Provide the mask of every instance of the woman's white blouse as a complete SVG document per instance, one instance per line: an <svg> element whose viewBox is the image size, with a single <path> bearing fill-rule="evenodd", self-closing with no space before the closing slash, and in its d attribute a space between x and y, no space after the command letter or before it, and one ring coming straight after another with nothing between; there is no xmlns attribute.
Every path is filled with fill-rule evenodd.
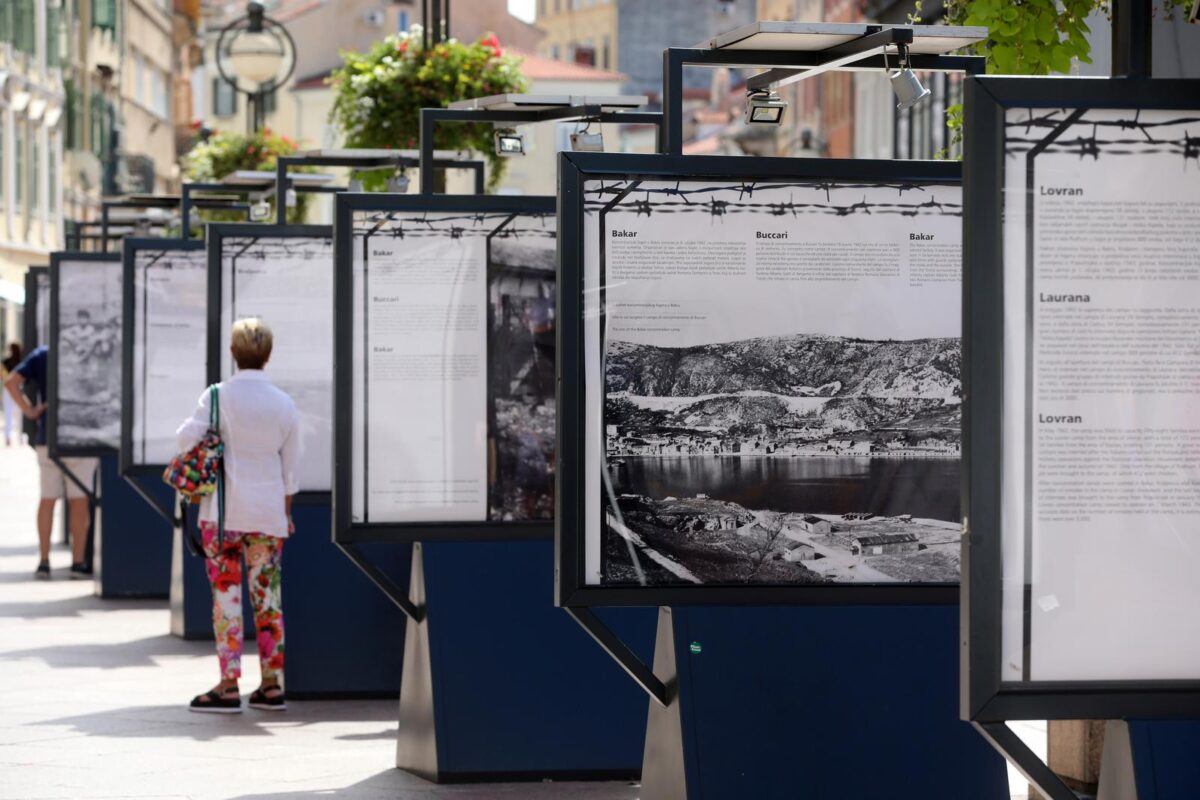
<svg viewBox="0 0 1200 800"><path fill-rule="evenodd" d="M274 385L263 370L240 370L219 385L220 434L224 443L225 494L225 530L257 533L286 538L288 529L284 497L298 492L297 466L300 455L299 415L292 399ZM209 425L209 392L206 388L193 415L181 425L177 432L178 452L187 452L201 440ZM216 523L217 509L215 497L205 497L200 504L200 520Z"/></svg>

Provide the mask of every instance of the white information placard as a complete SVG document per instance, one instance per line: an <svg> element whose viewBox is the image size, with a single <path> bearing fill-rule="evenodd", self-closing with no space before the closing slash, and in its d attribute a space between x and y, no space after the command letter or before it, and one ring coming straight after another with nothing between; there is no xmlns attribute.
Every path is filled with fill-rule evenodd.
<svg viewBox="0 0 1200 800"><path fill-rule="evenodd" d="M957 184L850 181L731 181L671 180L585 182L583 322L585 363L585 582L597 586L954 584L959 580L961 395L961 189Z"/></svg>
<svg viewBox="0 0 1200 800"><path fill-rule="evenodd" d="M122 267L120 260L68 259L57 260L57 339L49 343L57 365L56 430L54 434L59 449L65 451L93 450L97 448L119 449L121 416Z"/></svg>
<svg viewBox="0 0 1200 800"><path fill-rule="evenodd" d="M1005 112L1004 261L1004 396L1002 505L1003 591L1001 681L1194 680L1200 660L1200 581L1200 358L1200 144L1200 112L1121 109L1010 109Z"/></svg>
<svg viewBox="0 0 1200 800"><path fill-rule="evenodd" d="M221 376L230 376L235 369L229 349L231 325L244 317L261 317L272 329L274 341L272 354L265 370L275 385L292 397L300 414L302 457L299 470L300 491L327 492L332 489L333 323L332 299L333 285L332 235L304 235L222 236L221 241L221 315L220 336Z"/></svg>
<svg viewBox="0 0 1200 800"><path fill-rule="evenodd" d="M352 433L352 521L358 523L479 523L553 519L555 224L550 214L376 211L355 214L353 281L354 312Z"/></svg>
<svg viewBox="0 0 1200 800"><path fill-rule="evenodd" d="M202 249L177 249L139 246L133 253L132 277L133 287L132 319L125 327L132 332L132 371L131 382L132 423L128 439L131 449L126 463L135 466L162 466L176 455L176 429L192 411L206 384L207 276L206 252Z"/></svg>

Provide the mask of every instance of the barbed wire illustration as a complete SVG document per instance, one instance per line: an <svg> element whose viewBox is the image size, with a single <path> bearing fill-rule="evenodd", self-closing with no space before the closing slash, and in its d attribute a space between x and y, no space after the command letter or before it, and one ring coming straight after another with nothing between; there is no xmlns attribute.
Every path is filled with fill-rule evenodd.
<svg viewBox="0 0 1200 800"><path fill-rule="evenodd" d="M417 214L402 212L373 212L355 216L354 237L383 236L397 239L418 238L448 238L453 239L497 237L518 239L524 236L552 239L556 237L555 216L550 214L528 213L479 213L440 215L436 213L432 218L428 212Z"/></svg>
<svg viewBox="0 0 1200 800"><path fill-rule="evenodd" d="M207 268L207 256L204 250L139 249L135 254L134 259L135 268L146 269L152 266L158 269L173 269L177 267Z"/></svg>
<svg viewBox="0 0 1200 800"><path fill-rule="evenodd" d="M1070 109L1052 110L1039 114L1030 108L1027 119L1006 121L1005 153L1008 158L1016 158L1039 146L1046 153L1071 153L1098 161L1101 155L1121 156L1166 154L1181 157L1183 168L1187 170L1190 160L1200 165L1200 112L1183 112L1168 119L1145 121L1141 119L1141 110L1136 110L1132 118L1122 116L1115 119L1089 119L1086 112L1051 141L1047 141L1062 124ZM1043 130L1048 133L1044 136L1030 135ZM1134 135L1121 135L1130 130Z"/></svg>
<svg viewBox="0 0 1200 800"><path fill-rule="evenodd" d="M797 217L803 214L820 214L834 216L848 216L858 214L890 214L916 217L923 214L962 216L962 203L946 202L931 195L923 202L888 202L868 199L869 194L881 190L895 191L898 198L909 192L927 193L938 185L909 182L872 182L848 183L832 181L783 182L750 182L684 187L681 180L673 187L646 187L638 185L630 191L631 181L620 181L585 190L585 212L591 214L608 207L613 201L600 199L630 193L608 212L627 213L649 217L656 213L705 213L714 221L727 215L747 213ZM845 203L833 202L833 191L862 191L861 199ZM760 194L788 191L787 200L752 200L756 192ZM816 192L823 196L824 202L797 201L796 194L804 191Z"/></svg>
<svg viewBox="0 0 1200 800"><path fill-rule="evenodd" d="M332 237L312 237L308 238L288 237L229 237L223 241L222 257L228 259L235 258L239 259L263 261L270 259L311 261L322 260L332 263L333 253Z"/></svg>

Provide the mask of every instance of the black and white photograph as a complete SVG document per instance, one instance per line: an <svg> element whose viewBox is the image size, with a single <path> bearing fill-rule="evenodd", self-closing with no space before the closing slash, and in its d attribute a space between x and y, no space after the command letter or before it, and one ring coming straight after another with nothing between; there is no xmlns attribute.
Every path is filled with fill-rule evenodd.
<svg viewBox="0 0 1200 800"><path fill-rule="evenodd" d="M121 374L122 266L119 261L75 261L65 258L58 262L58 339L51 343L52 357L57 360L58 387L57 404L57 443L63 449L119 448L121 415Z"/></svg>
<svg viewBox="0 0 1200 800"><path fill-rule="evenodd" d="M556 242L552 235L503 235L511 228L507 227L489 241L489 354L492 440L494 444L495 473L491 482L490 517L506 521L518 520L553 519L555 450Z"/></svg>
<svg viewBox="0 0 1200 800"><path fill-rule="evenodd" d="M959 579L961 410L959 276L961 206L957 186L761 184L687 187L642 183L601 214L603 350L601 513L603 517L597 580L603 585L894 583L951 584Z"/></svg>
<svg viewBox="0 0 1200 800"><path fill-rule="evenodd" d="M264 370L274 383L294 400L300 416L302 458L299 477L301 491L331 491L333 391L332 297L333 277L332 235L324 236L227 236L220 238L222 271L222 308L221 339L222 377L232 374L234 366L228 351L231 326L238 318L260 317L272 328L274 344L271 357Z"/></svg>

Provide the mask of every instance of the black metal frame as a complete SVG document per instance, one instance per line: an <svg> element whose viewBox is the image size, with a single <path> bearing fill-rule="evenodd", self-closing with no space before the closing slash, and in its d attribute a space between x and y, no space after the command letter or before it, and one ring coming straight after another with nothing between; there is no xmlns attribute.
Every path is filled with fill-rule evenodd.
<svg viewBox="0 0 1200 800"><path fill-rule="evenodd" d="M103 200L101 204L100 235L100 245L102 250L107 252L110 239L117 239L122 237L110 236L110 227L113 223L110 218L110 211L115 208L131 208L136 209L159 208L174 208L179 206L182 201L181 197L164 196L160 197L149 197L134 199L122 198Z"/></svg>
<svg viewBox="0 0 1200 800"><path fill-rule="evenodd" d="M785 81L799 74L815 74L832 69L884 71L889 64L883 55L858 55L884 45L906 44L912 41L912 28L885 28L880 25L870 25L862 37L822 51L757 50L687 48L670 47L663 51L663 97L662 106L665 118L665 136L663 152L680 156L683 151L683 69L689 66L746 68L759 67L770 70L768 81ZM908 54L909 67L917 71L944 71L983 74L986 60L980 56L963 56ZM765 79L753 75L747 86L762 84ZM849 63L832 64L848 57L853 57Z"/></svg>
<svg viewBox="0 0 1200 800"><path fill-rule="evenodd" d="M122 250L123 273L122 300L123 311L122 370L122 411L119 471L158 512L163 513L163 509L146 495L133 480L140 477L157 478L167 464L134 464L133 430L138 421L134 419L135 402L134 343L135 320L138 314L136 290L136 254L143 250L186 252L204 251L205 246L202 241L167 238L132 238L125 240ZM195 393L198 398L204 387L198 386ZM183 407L180 411L181 419L189 410ZM167 514L168 518L173 519L173 514Z"/></svg>
<svg viewBox="0 0 1200 800"><path fill-rule="evenodd" d="M39 314L38 285L39 278L44 277L49 281L49 270L47 266L29 266L25 276L25 298L22 331L23 354L28 355L34 348L47 343L39 340L37 319ZM31 444L36 439L37 421L22 417L23 430ZM31 403L36 404L36 393L27 386L26 394ZM47 291L47 303L49 299L49 292ZM0 392L5 390L0 386Z"/></svg>
<svg viewBox="0 0 1200 800"><path fill-rule="evenodd" d="M1003 272L1004 110L1011 108L1087 109L1092 108L1151 109L1200 109L1200 80L1120 80L975 77L967 81L965 113L968 146L964 166L964 230L971 232L964 242L964 326L963 511L968 527L963 539L961 658L961 716L979 724L1021 719L1108 719L1128 717L1194 717L1200 715L1200 681L1002 681L1001 676L1002 569L1001 512L1004 293Z"/></svg>
<svg viewBox="0 0 1200 800"><path fill-rule="evenodd" d="M189 219L192 207L199 209L243 211L249 217L251 201L256 195L266 195L266 189L251 188L215 182L194 182L183 184L181 188L180 215L180 240L191 239ZM210 193L218 196L211 198L193 198L192 193ZM237 202L221 195L233 195L244 199L244 202Z"/></svg>
<svg viewBox="0 0 1200 800"><path fill-rule="evenodd" d="M308 225L294 224L276 225L256 223L209 223L207 227L206 242L208 265L207 309L208 313L206 362L208 385L221 382L222 333L226 325L221 318L223 308L222 301L223 278L222 271L222 252L224 240L231 237L246 238L333 238L333 229L327 225ZM295 495L295 502L301 504L310 503L317 504L330 502L331 490L316 491L302 491ZM334 264L330 264L330 270L335 269Z"/></svg>
<svg viewBox="0 0 1200 800"><path fill-rule="evenodd" d="M114 452L115 448L101 446L75 447L63 446L58 439L58 420L59 360L56 355L56 345L59 339L60 327L59 313L60 267L62 262L77 262L120 263L120 253L57 251L50 254L50 332L50 349L47 374L47 444L49 456L53 459L72 457L95 457Z"/></svg>
<svg viewBox="0 0 1200 800"><path fill-rule="evenodd" d="M544 122L565 122L591 120L601 123L622 124L652 124L656 126L656 151L662 151L664 116L659 112L606 110L601 104L524 110L503 110L436 108L422 108L420 112L420 185L422 194L431 194L433 184L435 128L439 122L466 122L519 125Z"/></svg>
<svg viewBox="0 0 1200 800"><path fill-rule="evenodd" d="M335 543L342 545L374 541L402 542L433 541L550 539L554 533L551 521L489 521L386 523L353 523L351 517L352 471L352 398L354 374L353 349L355 326L353 311L353 217L356 212L441 212L554 214L554 198L534 196L452 195L405 195L374 193L348 193L337 196L334 229L335 289L334 294L335 348L333 535Z"/></svg>
<svg viewBox="0 0 1200 800"><path fill-rule="evenodd" d="M291 180L288 175L291 166L318 166L341 167L366 170L391 167L408 168L419 167L421 159L403 155L398 155L384 158L345 154L337 156L329 155L299 155L278 157L276 164L275 194L276 202L276 223L280 225L286 224L287 192L291 185ZM434 168L471 170L474 174L474 189L476 194L485 194L484 162L478 160L432 159ZM328 193L330 187L297 187L297 191L323 192ZM344 188L336 187L333 192L344 192Z"/></svg>
<svg viewBox="0 0 1200 800"><path fill-rule="evenodd" d="M893 584L664 586L652 587L587 585L585 578L584 532L586 528L583 479L585 474L584 413L586 399L582 297L584 252L583 184L589 180L715 180L737 182L768 182L782 179L822 181L844 180L934 184L959 184L962 167L954 161L888 161L569 153L560 153L559 188L558 376L558 455L556 513L556 603L560 606L649 606L759 604L954 604L959 596L957 584Z"/></svg>

